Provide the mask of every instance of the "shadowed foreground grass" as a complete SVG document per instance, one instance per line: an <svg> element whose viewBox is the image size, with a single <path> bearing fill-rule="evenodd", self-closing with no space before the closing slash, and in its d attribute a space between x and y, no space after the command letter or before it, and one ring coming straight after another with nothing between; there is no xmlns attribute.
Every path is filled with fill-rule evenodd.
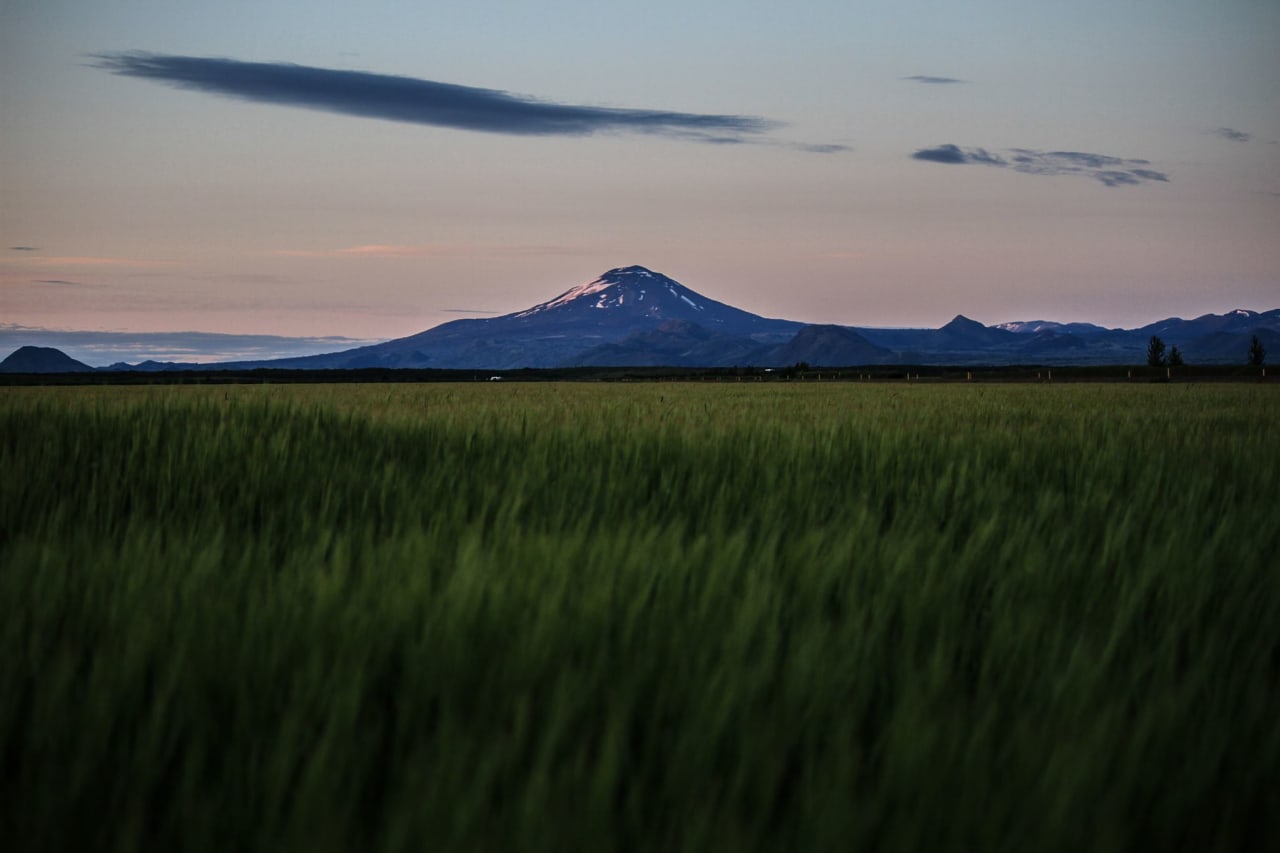
<svg viewBox="0 0 1280 853"><path fill-rule="evenodd" d="M0 390L0 734L4 765L0 844L11 850L934 849L1080 850L1241 848L1280 829L1272 809L1280 781L1280 525L1276 521L1280 395L1268 387L823 386L374 386Z"/></svg>

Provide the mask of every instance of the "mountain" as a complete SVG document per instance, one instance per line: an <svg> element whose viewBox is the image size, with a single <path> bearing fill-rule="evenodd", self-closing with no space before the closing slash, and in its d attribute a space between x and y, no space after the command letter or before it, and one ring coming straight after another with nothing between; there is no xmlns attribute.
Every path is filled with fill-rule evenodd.
<svg viewBox="0 0 1280 853"><path fill-rule="evenodd" d="M522 311L497 317L452 321L408 337L336 353L263 362L244 362L226 366L310 369L385 367L507 369L602 363L595 359L613 350L599 348L616 343L621 364L670 364L634 354L643 350L646 334L667 342L657 352L682 351L672 338L702 335L702 349L687 357L709 359L698 364L734 363L731 353L786 342L805 325L800 322L765 318L703 296L668 277L637 265L609 270L600 277ZM685 349L697 350L691 341Z"/></svg>
<svg viewBox="0 0 1280 853"><path fill-rule="evenodd" d="M63 373L92 371L93 368L68 356L60 350L48 347L30 346L23 346L13 352L0 363L0 373Z"/></svg>

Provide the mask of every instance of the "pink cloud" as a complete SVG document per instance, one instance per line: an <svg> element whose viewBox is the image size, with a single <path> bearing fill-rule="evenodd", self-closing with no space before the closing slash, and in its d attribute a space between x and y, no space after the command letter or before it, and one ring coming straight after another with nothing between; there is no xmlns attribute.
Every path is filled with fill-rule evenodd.
<svg viewBox="0 0 1280 853"><path fill-rule="evenodd" d="M276 256L310 258L362 258L395 259L467 255L556 254L572 254L574 250L555 246L511 245L445 244L411 245L383 244L374 243L331 249L307 250L281 249L274 252Z"/></svg>

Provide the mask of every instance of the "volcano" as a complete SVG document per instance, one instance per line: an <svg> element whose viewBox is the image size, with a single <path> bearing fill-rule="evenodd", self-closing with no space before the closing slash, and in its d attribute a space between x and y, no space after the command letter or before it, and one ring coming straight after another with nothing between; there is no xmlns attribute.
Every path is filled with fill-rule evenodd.
<svg viewBox="0 0 1280 853"><path fill-rule="evenodd" d="M532 325L543 326L566 325L572 329L624 328L623 336L651 330L672 320L692 323L711 332L749 337L793 333L803 325L789 321L768 319L702 296L673 279L640 266L630 266L610 270L594 281L572 288L553 299L507 317Z"/></svg>
<svg viewBox="0 0 1280 853"><path fill-rule="evenodd" d="M789 341L805 324L793 321L765 318L701 295L671 278L638 265L611 269L596 279L569 289L552 299L518 312L491 318L455 320L405 338L331 354L272 361L259 366L300 369L404 368L503 369L570 366L595 362L602 346L640 338L663 329L678 328L700 340L699 356L705 364L740 363L735 360L757 347L764 351Z"/></svg>

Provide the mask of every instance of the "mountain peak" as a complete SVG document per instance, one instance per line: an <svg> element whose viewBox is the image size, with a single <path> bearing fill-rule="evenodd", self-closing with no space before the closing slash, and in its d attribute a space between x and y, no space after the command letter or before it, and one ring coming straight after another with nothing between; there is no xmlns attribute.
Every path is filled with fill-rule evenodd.
<svg viewBox="0 0 1280 853"><path fill-rule="evenodd" d="M959 313L948 323L937 331L942 339L949 341L950 345L965 348L981 348L1005 342L1016 336L1013 332L998 328L986 326Z"/></svg>
<svg viewBox="0 0 1280 853"><path fill-rule="evenodd" d="M985 329L986 326L961 314L957 314L952 320L942 327L944 329L961 330L959 329Z"/></svg>
<svg viewBox="0 0 1280 853"><path fill-rule="evenodd" d="M639 265L633 265L609 270L596 279L572 288L553 299L513 315L519 318L526 318L552 311L556 312L590 310L644 315L658 319L684 316L686 310L701 312L705 310L703 303L707 300L670 278Z"/></svg>
<svg viewBox="0 0 1280 853"><path fill-rule="evenodd" d="M374 346L371 354L410 347L418 349L444 340L461 342L484 331L485 347L522 352L533 346L544 363L555 363L547 353L562 353L554 357L567 359L582 351L572 341L588 341L597 344L619 341L633 335L651 333L663 324L674 320L693 324L715 335L748 338L755 344L774 343L793 334L803 323L765 318L704 296L670 277L638 264L612 268L593 280L568 289L552 299L514 313L491 318L454 321L415 336ZM507 357L499 353L484 365L505 366ZM467 344L466 359L477 358L475 347Z"/></svg>
<svg viewBox="0 0 1280 853"><path fill-rule="evenodd" d="M641 265L632 265L630 266L620 267L609 270L601 276L601 279L633 275L644 277L660 277L665 278L665 276L660 276L652 271Z"/></svg>

